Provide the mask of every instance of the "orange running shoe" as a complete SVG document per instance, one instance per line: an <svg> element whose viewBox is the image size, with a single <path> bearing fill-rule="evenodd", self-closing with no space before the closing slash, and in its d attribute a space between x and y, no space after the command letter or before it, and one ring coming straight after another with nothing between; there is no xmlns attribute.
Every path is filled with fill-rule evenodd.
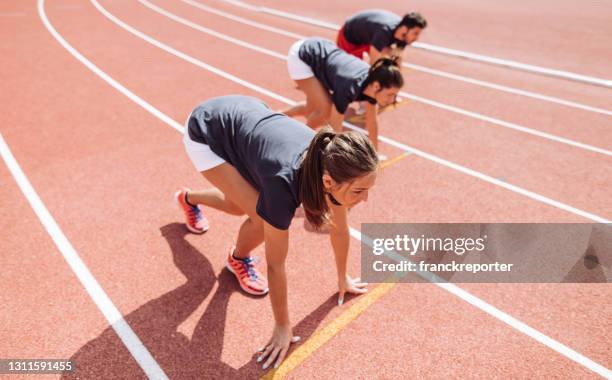
<svg viewBox="0 0 612 380"><path fill-rule="evenodd" d="M209 229L209 223L207 219L203 214L201 210L198 206L194 206L186 202L186 195L189 189L185 188L175 193L175 198L180 208L183 212L185 216L187 228L192 232L197 234L201 234L205 232Z"/></svg>
<svg viewBox="0 0 612 380"><path fill-rule="evenodd" d="M233 255L236 247L231 247L226 263L227 269L235 275L241 288L246 292L253 295L265 295L269 292L268 283L266 279L255 266L259 260L254 257L250 257L242 259L235 258Z"/></svg>

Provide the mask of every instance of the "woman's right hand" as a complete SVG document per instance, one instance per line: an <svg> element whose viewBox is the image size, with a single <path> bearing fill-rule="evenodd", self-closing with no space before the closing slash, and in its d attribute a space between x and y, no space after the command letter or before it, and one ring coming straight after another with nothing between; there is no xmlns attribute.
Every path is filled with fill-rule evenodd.
<svg viewBox="0 0 612 380"><path fill-rule="evenodd" d="M263 368L264 370L268 368L276 358L274 368L278 368L278 367L284 359L288 351L290 344L298 342L301 338L297 336L293 336L291 327L288 325L280 325L276 324L274 328L272 336L266 345L257 352L261 352L261 353L257 360L257 364L266 359Z"/></svg>

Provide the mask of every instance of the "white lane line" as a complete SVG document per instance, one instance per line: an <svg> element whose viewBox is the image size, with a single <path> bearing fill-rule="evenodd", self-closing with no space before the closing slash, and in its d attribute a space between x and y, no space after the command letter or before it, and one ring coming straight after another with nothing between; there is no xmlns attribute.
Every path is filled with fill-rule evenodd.
<svg viewBox="0 0 612 380"><path fill-rule="evenodd" d="M557 201L539 194L499 180L477 171L467 168L455 163L411 147L407 145L381 135L378 136L380 140L390 145L395 146L410 153L414 153L424 158L469 175L512 191L538 201L583 217L602 223L610 223L610 221L602 217L576 208ZM149 43L169 53L187 61L195 65L241 85L289 105L296 105L295 101L249 82L199 60L175 49L147 35L122 21L102 7L96 0L91 0L95 7L105 16L119 26ZM344 122L345 126L363 131L363 130Z"/></svg>
<svg viewBox="0 0 612 380"><path fill-rule="evenodd" d="M554 97L498 84L477 79L430 68L410 63L403 62L402 66L411 69L427 73L431 75L438 76L500 91L512 94L531 98L595 113L612 116L612 111L606 109L590 106L585 104ZM302 35L290 32L264 24L207 6L193 0L181 0L185 3L202 10L243 24L289 37L297 39L302 39L308 37Z"/></svg>
<svg viewBox="0 0 612 380"><path fill-rule="evenodd" d="M297 39L301 39L307 37L302 35L294 33L278 28L257 22L226 12L217 9L194 1L188 0L181 0L191 6L192 6L213 14L247 25L252 26L256 28L268 31L281 35Z"/></svg>
<svg viewBox="0 0 612 380"><path fill-rule="evenodd" d="M421 49L471 60L493 64L514 69L540 74L551 77L561 78L587 84L602 86L608 88L612 88L612 80L579 74L567 71L542 67L523 63L511 60L504 59L477 54L433 45L424 43L417 42L412 45Z"/></svg>
<svg viewBox="0 0 612 380"><path fill-rule="evenodd" d="M463 58L502 66L554 77L566 79L589 84L612 88L612 80L609 80L560 70L547 68L494 57L467 52L419 42L415 42L411 46L434 52ZM256 6L237 0L221 0L228 3L256 12L265 13L296 21L332 30L340 30L340 25L319 20L263 6Z"/></svg>
<svg viewBox="0 0 612 380"><path fill-rule="evenodd" d="M64 258L98 308L143 370L151 379L167 379L166 375L141 341L131 328L82 260L40 198L16 160L0 132L0 154L22 192L42 224Z"/></svg>
<svg viewBox="0 0 612 380"><path fill-rule="evenodd" d="M597 147L559 136L505 121L443 103L435 101L408 93L401 91L400 95L406 98L434 107L442 109L502 127L529 134L553 141L589 151L609 156L612 156L612 151ZM162 8L146 0L137 0L142 4L152 10L174 21L204 33L248 49L280 59L287 60L286 56L278 52L243 41L202 26L189 20L185 19Z"/></svg>
<svg viewBox="0 0 612 380"><path fill-rule="evenodd" d="M602 217L549 198L542 195L505 182L474 170L425 152L381 135L378 136L381 141L410 153L413 153L421 157L492 184L496 185L540 202L585 218L602 223L610 223L610 221ZM110 20L122 28L149 43L171 54L176 56L204 69L259 93L270 97L288 105L296 105L295 101L249 82L203 62L177 50L147 35L122 21L102 7L96 0L90 0L99 11ZM362 131L364 130L351 125L345 122L345 126Z"/></svg>
<svg viewBox="0 0 612 380"><path fill-rule="evenodd" d="M0 133L0 151L5 162L26 198L67 262L103 315L147 376L151 379L169 379L148 350L126 321L79 256L54 219L34 189L12 154ZM38 13L43 23L56 40L83 64L114 87L118 84L76 51L61 37L50 23L44 9L44 0L38 0ZM147 110L173 127L173 124L167 121L172 120L150 106ZM132 93L123 93L133 100L137 96ZM142 101L137 103L146 108L144 100L137 98Z"/></svg>
<svg viewBox="0 0 612 380"><path fill-rule="evenodd" d="M483 300L460 288L451 284L435 284L452 294L468 302L472 305L499 320L503 322L561 354L595 372L604 375L610 373L610 371L593 361L571 349L559 342L543 334L511 316L490 305ZM91 70L124 95L133 100L136 95L125 87L121 85L106 74L104 76L100 75L101 70L96 71ZM163 122L174 128L173 124L179 124L166 115L158 111L152 106L148 107L145 106L146 102L135 102ZM94 5L106 15L111 16L112 21L118 20L120 24L117 25L127 25L108 12L95 0L90 0ZM362 235L360 231L353 228L350 229L351 236L361 241ZM95 66L90 62L90 66Z"/></svg>
<svg viewBox="0 0 612 380"><path fill-rule="evenodd" d="M539 100L561 105L586 111L605 115L612 116L612 111L601 108L591 106L576 102L524 90L476 79L426 67L410 63L402 63L403 66L411 69L450 79L464 82L516 95L523 96Z"/></svg>
<svg viewBox="0 0 612 380"><path fill-rule="evenodd" d="M477 308L495 318L557 352L596 373L606 378L612 378L612 371L598 363L567 346L535 329L507 313L499 309L456 285L452 284L430 272L416 271L417 275L452 294ZM350 235L361 241L372 249L373 247L373 240L368 236L363 234L359 231L351 228ZM385 251L384 254L388 257L397 262L402 262L406 258L393 251Z"/></svg>
<svg viewBox="0 0 612 380"><path fill-rule="evenodd" d="M450 79L459 81L516 95L523 96L539 100L596 113L612 116L612 111L606 109L590 106L585 104L572 101L515 88L447 72L409 63L403 62L403 67ZM290 32L248 19L205 5L193 0L181 0L185 3L199 9L240 23L281 35L297 39L302 39L308 37L303 35Z"/></svg>

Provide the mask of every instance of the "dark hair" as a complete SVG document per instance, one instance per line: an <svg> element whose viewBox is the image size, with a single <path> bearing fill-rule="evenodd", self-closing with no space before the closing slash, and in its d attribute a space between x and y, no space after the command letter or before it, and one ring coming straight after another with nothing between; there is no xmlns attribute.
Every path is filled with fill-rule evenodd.
<svg viewBox="0 0 612 380"><path fill-rule="evenodd" d="M379 82L382 89L389 88L401 88L404 83L403 77L399 65L399 56L388 57L384 56L375 61L369 69L368 76L364 84L363 88L375 81Z"/></svg>
<svg viewBox="0 0 612 380"><path fill-rule="evenodd" d="M299 192L307 220L317 229L327 221L329 209L326 200L326 192L323 186L323 175L326 171L336 183L340 184L349 182L375 171L378 167L378 156L372 144L366 135L358 131L336 132L329 127L324 127L318 131L312 140L300 167L299 182Z"/></svg>
<svg viewBox="0 0 612 380"><path fill-rule="evenodd" d="M405 15L398 26L405 26L409 29L416 27L423 29L427 28L427 21L420 13L416 12L412 12Z"/></svg>

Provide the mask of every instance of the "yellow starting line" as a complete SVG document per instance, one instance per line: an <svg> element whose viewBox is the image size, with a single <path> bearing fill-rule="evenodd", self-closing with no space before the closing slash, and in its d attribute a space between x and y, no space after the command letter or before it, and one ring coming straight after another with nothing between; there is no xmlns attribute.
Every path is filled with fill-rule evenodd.
<svg viewBox="0 0 612 380"><path fill-rule="evenodd" d="M379 285L367 293L358 297L358 301L321 329L316 331L308 340L303 343L290 354L277 369L272 369L259 380L275 380L283 378L303 362L311 355L341 331L354 320L379 299L388 293L395 286L397 279L392 276L389 281ZM405 152L382 163L381 168L386 168L398 162L409 155L410 153Z"/></svg>
<svg viewBox="0 0 612 380"><path fill-rule="evenodd" d="M295 350L276 370L272 370L260 379L264 380L281 379L303 362L313 353L325 344L338 333L354 320L380 298L389 292L396 283L384 283L375 287L372 291L360 296L358 301L348 309L337 317L323 328L319 330L309 339Z"/></svg>

